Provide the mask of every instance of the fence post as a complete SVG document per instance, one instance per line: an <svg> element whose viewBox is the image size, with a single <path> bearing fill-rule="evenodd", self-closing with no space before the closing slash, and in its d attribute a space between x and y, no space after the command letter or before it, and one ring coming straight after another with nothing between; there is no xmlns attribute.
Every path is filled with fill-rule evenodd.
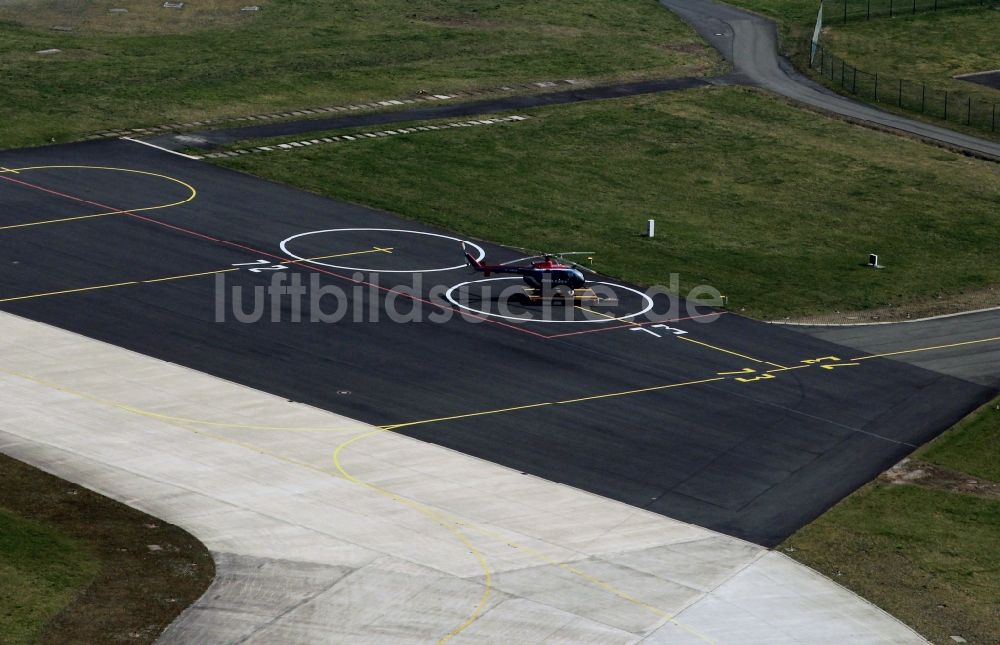
<svg viewBox="0 0 1000 645"><path fill-rule="evenodd" d="M948 106L949 94L946 89L944 92L944 120L948 120Z"/></svg>
<svg viewBox="0 0 1000 645"><path fill-rule="evenodd" d="M843 0L844 4L843 17L843 21L845 25L847 22L847 0ZM935 0L936 3L937 0Z"/></svg>
<svg viewBox="0 0 1000 645"><path fill-rule="evenodd" d="M938 0L934 0L933 10L936 11L937 11L938 7ZM846 0L845 1L846 3Z"/></svg>
<svg viewBox="0 0 1000 645"><path fill-rule="evenodd" d="M913 0L912 8L912 12L910 13L915 14L916 12L916 0Z"/></svg>
<svg viewBox="0 0 1000 645"><path fill-rule="evenodd" d="M841 78L840 83L841 81L841 87L844 87L845 83L846 73L846 66L845 62L842 58L841 61L841 67L842 71Z"/></svg>
<svg viewBox="0 0 1000 645"><path fill-rule="evenodd" d="M902 93L903 79L899 79L898 100L898 105L901 109L902 105Z"/></svg>
<svg viewBox="0 0 1000 645"><path fill-rule="evenodd" d="M997 104L995 103L993 104L992 113L992 121L991 130L994 131L996 130L996 108Z"/></svg>
<svg viewBox="0 0 1000 645"><path fill-rule="evenodd" d="M852 92L852 93L857 94L857 74L858 70L855 66L853 68Z"/></svg>
<svg viewBox="0 0 1000 645"><path fill-rule="evenodd" d="M972 100L971 95L968 99L967 112L967 125L971 125Z"/></svg>
<svg viewBox="0 0 1000 645"><path fill-rule="evenodd" d="M878 75L877 71L874 75L874 100L877 104L878 100Z"/></svg>
<svg viewBox="0 0 1000 645"><path fill-rule="evenodd" d="M893 0L890 0L889 4L890 14L889 12L890 18L893 17Z"/></svg>
<svg viewBox="0 0 1000 645"><path fill-rule="evenodd" d="M867 0L866 16L866 20L870 20L871 16L871 0Z"/></svg>

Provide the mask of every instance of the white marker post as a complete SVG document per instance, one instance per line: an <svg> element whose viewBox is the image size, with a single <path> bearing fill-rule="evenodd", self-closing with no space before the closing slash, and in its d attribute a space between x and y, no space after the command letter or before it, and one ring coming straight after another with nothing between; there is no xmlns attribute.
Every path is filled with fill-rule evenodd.
<svg viewBox="0 0 1000 645"><path fill-rule="evenodd" d="M650 218L647 222L647 237L653 238L655 233L655 220Z"/></svg>

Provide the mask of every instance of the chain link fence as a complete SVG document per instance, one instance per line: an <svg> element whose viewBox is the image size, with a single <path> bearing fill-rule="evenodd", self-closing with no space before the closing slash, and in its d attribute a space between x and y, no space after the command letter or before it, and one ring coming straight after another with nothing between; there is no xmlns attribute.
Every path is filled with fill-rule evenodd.
<svg viewBox="0 0 1000 645"><path fill-rule="evenodd" d="M854 20L868 20L873 17L886 16L893 17L898 15L911 14L953 8L971 6L987 6L995 4L997 0L834 0L824 5L828 20L846 22Z"/></svg>
<svg viewBox="0 0 1000 645"><path fill-rule="evenodd" d="M1000 105L997 101L970 93L934 88L925 83L862 70L829 51L819 44L811 63L812 69L829 82L865 100L931 116L950 122L997 133L1000 116ZM808 57L810 42L804 50L804 55ZM806 64L810 63L807 57Z"/></svg>

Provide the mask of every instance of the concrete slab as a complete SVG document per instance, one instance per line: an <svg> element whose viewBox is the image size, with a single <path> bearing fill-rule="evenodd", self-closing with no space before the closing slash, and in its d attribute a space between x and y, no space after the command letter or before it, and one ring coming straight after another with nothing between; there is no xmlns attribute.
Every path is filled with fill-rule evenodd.
<svg viewBox="0 0 1000 645"><path fill-rule="evenodd" d="M920 643L922 639L900 623L830 581L780 555L748 543L400 435L177 366L7 314L0 314L0 450L188 529L213 551L219 575L207 593L162 635L162 642L349 642L353 643L496 642L612 643L659 642L772 643L793 642Z"/></svg>

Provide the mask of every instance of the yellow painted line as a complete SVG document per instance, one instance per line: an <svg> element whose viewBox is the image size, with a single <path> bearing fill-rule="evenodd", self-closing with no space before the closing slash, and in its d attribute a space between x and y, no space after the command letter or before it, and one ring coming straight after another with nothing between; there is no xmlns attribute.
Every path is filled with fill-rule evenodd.
<svg viewBox="0 0 1000 645"><path fill-rule="evenodd" d="M505 413L549 406L571 404L669 389L687 386L727 380L724 376L650 387L564 400L538 403L436 418L381 426L380 430L395 430L401 428ZM927 351L977 343L994 342L1000 341L1000 337L990 338L928 348L924 348L858 358L853 360L862 360L884 356L921 351ZM685 340L710 347L714 349L760 363L764 362L750 357L686 338L680 337ZM766 373L786 371L811 367L810 364L790 367L781 367L767 371Z"/></svg>
<svg viewBox="0 0 1000 645"><path fill-rule="evenodd" d="M712 349L730 354L756 362L766 364L778 368L783 368L784 366L774 363L757 359L724 349L699 341L694 340L684 335L679 335L677 338L698 344ZM643 328L643 326L635 321L622 318L615 317L580 306L576 305L577 308L600 316L632 325L639 328Z"/></svg>
<svg viewBox="0 0 1000 645"><path fill-rule="evenodd" d="M344 466L342 462L343 451L354 443L388 431L385 427L376 429L354 437L338 445L333 456L335 467L348 481L367 488L411 508L424 515L450 532L475 558L483 573L484 578L483 590L478 603L471 613L465 620L436 642L439 645L447 642L469 627L481 616L492 593L492 570L484 555L458 526L455 522L449 520L439 511L427 505L400 495L354 476Z"/></svg>
<svg viewBox="0 0 1000 645"><path fill-rule="evenodd" d="M554 404L558 405L570 404L615 397L625 396L643 393L687 386L725 380L722 376L712 378L644 388L620 392L591 396L559 401Z"/></svg>
<svg viewBox="0 0 1000 645"><path fill-rule="evenodd" d="M600 312L578 305L574 305L575 308L604 317L609 319L626 323L638 327L643 327L640 324L628 319L613 316Z"/></svg>
<svg viewBox="0 0 1000 645"><path fill-rule="evenodd" d="M702 342L686 336L676 336L681 340L685 340L690 343L695 343L704 347L736 356L746 359L755 363L762 363L776 367L784 367L784 366L750 357L744 354L739 354L735 352ZM623 318L618 318L584 307L577 306L577 309L582 309L594 314L639 327L643 326L633 320L626 320Z"/></svg>
<svg viewBox="0 0 1000 645"><path fill-rule="evenodd" d="M1000 342L1000 336L974 340L935 346L924 347L901 351L879 354L851 359L852 360L862 360L908 353L930 351L945 349L956 347L993 342Z"/></svg>
<svg viewBox="0 0 1000 645"><path fill-rule="evenodd" d="M70 217L34 222L4 226L0 227L0 230L5 230L50 224L89 219L124 213L126 211L109 211L100 213L87 215ZM139 209L133 209L127 212L135 212Z"/></svg>
<svg viewBox="0 0 1000 645"><path fill-rule="evenodd" d="M54 296L108 288L169 281L223 273L240 270L236 267L204 272L179 275L159 278L125 282L74 289L50 292L0 299L0 303L21 300ZM372 249L306 259L313 260L352 256L363 254L380 252L391 253L394 247L375 247ZM299 263L304 260L288 260L276 264L290 265Z"/></svg>
<svg viewBox="0 0 1000 645"><path fill-rule="evenodd" d="M646 609L706 642L715 645L711 639L676 619L676 615L634 597L626 592L620 590L611 584L566 563L561 562L534 548L511 540L507 537L479 526L456 520L457 524L471 529L481 534L492 538L502 544L525 552L537 559L551 565L562 569L581 578L597 587L622 599Z"/></svg>
<svg viewBox="0 0 1000 645"><path fill-rule="evenodd" d="M964 346L1000 341L1000 337L993 337L984 339L960 342L949 344L911 349L907 350L877 354L850 359L856 361L920 352L932 351Z"/></svg>
<svg viewBox="0 0 1000 645"><path fill-rule="evenodd" d="M766 363L765 361L729 350L684 336L678 336L679 339L685 341L693 343L721 352L739 357L757 363Z"/></svg>
<svg viewBox="0 0 1000 645"><path fill-rule="evenodd" d="M384 430L395 430L400 428L448 421L469 418L498 414L553 405L556 405L553 401L533 404L477 412L423 420L382 426L379 427Z"/></svg>
<svg viewBox="0 0 1000 645"><path fill-rule="evenodd" d="M743 375L756 373L758 371L756 369L747 367L749 368L744 368L738 371L733 371L717 372L718 375L722 376Z"/></svg>
<svg viewBox="0 0 1000 645"><path fill-rule="evenodd" d="M681 335L676 338L694 343L719 351L746 359L755 362L766 364L778 368L783 368L784 366L774 363L757 359L712 345L700 341L694 340L685 335ZM633 321L609 315L576 305L576 308L607 318L642 328L642 325Z"/></svg>
<svg viewBox="0 0 1000 645"><path fill-rule="evenodd" d="M305 261L310 261L343 257L379 252L392 253L392 247L383 248L381 247L374 247L373 249L323 256L301 260L288 260L275 263L276 264L286 265L295 264ZM139 281L143 283L151 283L175 280L236 271L241 270L237 267L182 275Z"/></svg>
<svg viewBox="0 0 1000 645"><path fill-rule="evenodd" d="M363 250L337 254L307 258L300 260L288 260L275 263L285 265L329 259L353 256L381 252L390 254L394 251L394 247L372 247L372 249Z"/></svg>
<svg viewBox="0 0 1000 645"><path fill-rule="evenodd" d="M240 270L237 268L231 268L227 269L181 275L140 281L143 283L153 283L197 277L207 275L211 275Z"/></svg>
<svg viewBox="0 0 1000 645"><path fill-rule="evenodd" d="M52 166L43 166L9 169L5 171L17 173L33 170L58 169L83 169L117 171L138 174L160 178L184 186L189 192L188 198L168 204L137 208L117 210L87 215L62 218L4 226L0 226L0 230L4 230L89 219L127 213L134 213L169 208L187 203L195 199L197 195L197 190L189 184L178 179L161 174L131 169L99 166L56 165Z"/></svg>
<svg viewBox="0 0 1000 645"><path fill-rule="evenodd" d="M73 289L36 294L0 299L0 303L5 302L9 302L27 299L44 297L83 292L122 286L139 284L139 282L133 281L126 282Z"/></svg>
<svg viewBox="0 0 1000 645"><path fill-rule="evenodd" d="M656 386L651 387L571 399L538 403L470 413L404 423L379 426L384 430L396 430L401 428L483 416L493 415L549 406L574 404L594 400L631 395L723 380L723 376L706 379Z"/></svg>
<svg viewBox="0 0 1000 645"><path fill-rule="evenodd" d="M16 170L11 169L6 167L0 166L0 172L5 173L19 174L20 173Z"/></svg>

